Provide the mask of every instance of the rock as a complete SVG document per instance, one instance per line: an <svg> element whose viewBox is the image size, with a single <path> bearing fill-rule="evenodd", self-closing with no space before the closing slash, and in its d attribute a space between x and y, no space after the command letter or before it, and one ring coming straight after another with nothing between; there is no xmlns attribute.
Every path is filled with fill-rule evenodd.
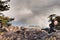
<svg viewBox="0 0 60 40"><path fill-rule="evenodd" d="M15 32L11 31L7 32L3 35L1 35L0 39L7 40L60 40L60 30L58 30L55 32L50 33L50 34L44 30L40 30L32 29L26 28L28 29L24 28ZM24 29L24 30L23 31L23 29Z"/></svg>

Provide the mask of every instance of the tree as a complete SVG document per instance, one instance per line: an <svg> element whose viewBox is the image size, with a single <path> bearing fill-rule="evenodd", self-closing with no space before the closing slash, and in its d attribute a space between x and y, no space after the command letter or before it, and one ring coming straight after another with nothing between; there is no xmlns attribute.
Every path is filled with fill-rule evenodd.
<svg viewBox="0 0 60 40"><path fill-rule="evenodd" d="M55 32L54 27L55 29L54 21L53 17L57 15L55 14L51 14L49 17L49 22L51 22L49 25L50 29L49 33Z"/></svg>
<svg viewBox="0 0 60 40"><path fill-rule="evenodd" d="M10 26L11 24L9 22L15 19L13 18L5 17L5 16L2 12L1 14L2 11L6 11L9 10L10 7L8 6L8 2L10 2L10 0L0 0L0 21L1 25L0 27L5 26Z"/></svg>
<svg viewBox="0 0 60 40"><path fill-rule="evenodd" d="M5 0L0 0L0 11L5 11L9 10L10 7L7 5L9 1L10 3L10 0L7 0L3 1Z"/></svg>
<svg viewBox="0 0 60 40"><path fill-rule="evenodd" d="M57 14L52 14L49 16L50 20L48 20L52 23L49 24L50 29L50 33L52 31L53 33L53 29L55 29L60 30L60 16L55 15ZM55 26L54 22L57 21L57 24ZM55 17L54 19L52 18Z"/></svg>
<svg viewBox="0 0 60 40"><path fill-rule="evenodd" d="M11 24L9 22L15 19L13 18L6 17L4 16L0 16L0 20L3 26L10 26Z"/></svg>
<svg viewBox="0 0 60 40"><path fill-rule="evenodd" d="M60 30L60 16L56 16L55 19L58 23L57 24L55 28L58 30Z"/></svg>

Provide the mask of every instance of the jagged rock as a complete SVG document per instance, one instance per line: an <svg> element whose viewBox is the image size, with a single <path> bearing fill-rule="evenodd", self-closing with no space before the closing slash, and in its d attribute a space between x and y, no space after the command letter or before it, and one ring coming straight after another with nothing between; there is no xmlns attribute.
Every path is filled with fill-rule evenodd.
<svg viewBox="0 0 60 40"><path fill-rule="evenodd" d="M32 29L26 28L28 29L24 28L24 30L22 29L15 32L11 31L7 32L3 35L0 36L0 39L7 40L60 40L60 30L56 30L56 32L49 33L44 30L40 30Z"/></svg>
<svg viewBox="0 0 60 40"><path fill-rule="evenodd" d="M45 31L39 30L39 31L32 29L33 30L29 29L29 31L24 30L20 30L16 32L8 32L2 36L5 37L7 40L7 38L13 40L44 40L45 36L47 36L49 34Z"/></svg>

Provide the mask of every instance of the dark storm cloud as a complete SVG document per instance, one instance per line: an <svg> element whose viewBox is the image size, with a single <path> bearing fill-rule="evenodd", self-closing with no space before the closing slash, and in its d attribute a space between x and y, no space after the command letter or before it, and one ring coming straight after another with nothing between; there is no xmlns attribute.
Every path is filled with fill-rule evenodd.
<svg viewBox="0 0 60 40"><path fill-rule="evenodd" d="M49 14L53 13L57 10L60 9L60 0L11 0L11 2L10 3L12 4L10 4L11 8L9 12L6 12L11 14L10 15L10 16L15 17L16 21L15 19L15 22L25 24L35 24L44 25L48 24L47 18ZM7 14L5 15L9 15L9 14Z"/></svg>

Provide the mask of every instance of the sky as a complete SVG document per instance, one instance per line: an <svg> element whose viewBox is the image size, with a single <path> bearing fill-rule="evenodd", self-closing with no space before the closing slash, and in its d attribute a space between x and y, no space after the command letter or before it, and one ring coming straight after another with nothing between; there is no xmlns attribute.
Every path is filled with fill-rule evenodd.
<svg viewBox="0 0 60 40"><path fill-rule="evenodd" d="M14 26L15 25L19 25L17 26L22 25L40 25L42 27L48 27L49 23L48 22L48 16L51 14L55 14L60 15L60 0L11 0L9 4L10 6L10 10L9 11L5 11L4 14L7 16L15 18L16 19L12 22Z"/></svg>

